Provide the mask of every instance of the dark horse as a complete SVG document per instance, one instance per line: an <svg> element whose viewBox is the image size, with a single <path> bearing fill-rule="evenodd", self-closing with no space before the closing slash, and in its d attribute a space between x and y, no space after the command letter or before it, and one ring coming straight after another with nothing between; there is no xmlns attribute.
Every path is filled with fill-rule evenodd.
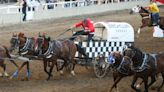
<svg viewBox="0 0 164 92"><path fill-rule="evenodd" d="M136 92L140 92L141 91L134 86L134 85L138 78L142 78L145 86L145 91L143 92L148 92L148 88L156 81L156 77L155 79L157 73L160 72L161 72L163 79L164 77L164 71L163 73L164 69L162 68L160 68L164 65L163 62L164 58L164 54L160 54L155 56L153 56L150 54L144 53L137 48L133 46L132 46L128 48L127 48L124 53L125 56L130 58L124 59L122 60L125 61L131 61L132 65L131 63L131 70L133 70L134 74L133 80L131 86ZM151 81L148 85L148 79L149 75L151 77ZM161 86L160 87L159 89L158 87L158 91L162 88L164 81Z"/></svg>
<svg viewBox="0 0 164 92"><path fill-rule="evenodd" d="M140 6L136 5L138 6L133 7L131 11L130 10L131 15L134 11L135 12L139 13L142 19L142 24L138 30L138 34L140 34L140 29L147 26L150 27L152 26L152 23L149 11L144 8L145 7ZM159 19L159 20L158 24L160 28L164 30L164 17L160 16Z"/></svg>
<svg viewBox="0 0 164 92"><path fill-rule="evenodd" d="M3 69L4 71L5 72L1 75L4 76L8 77L9 76L7 72L6 71L6 64L4 63L5 59L9 59L17 68L18 66L11 57L10 53L9 52L9 51L6 46L2 45L0 45L0 65Z"/></svg>
<svg viewBox="0 0 164 92"><path fill-rule="evenodd" d="M34 38L29 38L25 37L24 33L19 32L21 33L17 34L13 34L13 35L10 41L10 46L11 44L10 51L12 52L18 48L18 52L19 56L22 56L19 58L23 58L25 62L23 62L23 63L10 78L12 78L18 75L18 74L25 65L27 65L27 79L30 75L30 71L29 64L30 59L34 58L33 55L34 57L37 53L37 51L35 49L35 45L36 39Z"/></svg>
<svg viewBox="0 0 164 92"><path fill-rule="evenodd" d="M75 53L76 55L77 48L73 41L67 40L61 40L63 41L55 40L50 40L50 38L46 38L45 36L40 36L38 39L38 46L37 44L38 48L37 48L38 50L40 55L43 56L44 66L44 70L48 75L47 81L48 80L49 80L52 75L52 71L55 64L58 72L58 70L62 70L64 66L65 66L69 63L71 62L72 65L71 70L71 74L74 76L75 75L74 70L76 62L74 58L75 58ZM64 60L64 63L60 69L58 69L57 60L57 59L61 59ZM50 69L48 73L47 69L47 62L52 62L50 66Z"/></svg>
<svg viewBox="0 0 164 92"><path fill-rule="evenodd" d="M62 69L63 69L64 66L67 66L71 64L73 66L69 67L71 68L71 74L74 76L75 75L74 70L76 62L74 58L75 58L76 51L77 51L83 55L84 55L86 62L88 61L88 57L85 52L83 48L80 48L82 47L76 44L74 44L74 42L70 40L65 39L61 40L51 40L50 37L46 37L43 35L39 35L37 42L38 43L37 47L38 46L37 50L38 49L40 55L44 57L43 59L44 63L44 71L49 75L47 79L48 81L52 75L52 73L51 75L53 68L55 64L58 72L60 70L61 73L63 73ZM59 68L61 69L59 69L57 63L57 59L61 59L64 60L64 64ZM51 66L50 64L50 69L48 73L47 68L47 64L50 62L52 62Z"/></svg>
<svg viewBox="0 0 164 92"><path fill-rule="evenodd" d="M110 89L109 92L111 92L114 87L115 87L117 91L117 85L121 80L122 78L133 75L133 73L130 68L129 66L130 62L126 62L122 61L123 57L123 55L119 52L115 52L111 53L111 54L113 58L113 62L114 61L112 65L112 69L113 75L114 83Z"/></svg>

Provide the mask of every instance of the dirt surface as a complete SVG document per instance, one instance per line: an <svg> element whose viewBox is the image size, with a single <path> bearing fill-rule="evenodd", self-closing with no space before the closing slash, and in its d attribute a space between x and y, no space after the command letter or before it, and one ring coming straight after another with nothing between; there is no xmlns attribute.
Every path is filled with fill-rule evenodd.
<svg viewBox="0 0 164 92"><path fill-rule="evenodd" d="M43 70L43 66L42 61L32 61L31 63L30 61L31 75L31 76L28 82L24 80L26 75L26 70L25 68L23 69L18 77L11 80L7 78L1 77L0 80L0 92L107 92L113 82L111 73L110 71L108 76L102 79L100 79L96 78L92 69L88 70L85 69L85 67L79 66L75 67L76 77L72 77L70 73L66 73L62 76L60 76L58 72L54 68L53 74L54 76L48 81L45 80L47 77ZM103 21L114 21L127 22L131 24L134 28L136 35L136 30L138 29L141 23L141 19L139 15L138 14L130 15L129 14L129 10L123 10L125 11L108 12L100 14L89 15L77 17L72 17L59 19L49 20L34 22L27 22L20 24L0 27L0 44L4 45L9 46L9 41L13 33L16 33L23 32L28 36L37 36L39 32L45 32L53 38L57 37L59 34L66 30L72 25L78 21L82 18L86 17L90 17L94 22ZM160 52L164 51L164 38L152 38L152 33L153 35L152 28L145 27L147 28L142 29L141 33L139 37L140 38L135 38L135 45L143 51L145 52L152 53ZM127 77L122 80L119 84L119 91L122 92L134 92L130 87L132 79L131 77ZM14 72L16 68L10 63L6 60L7 66L7 71L11 74ZM157 92L154 90L158 86L159 86L161 82L161 78L159 78L156 84L151 88L150 87L150 92ZM160 10L161 11L160 15L164 16L164 7L161 7ZM64 35L60 38L64 37L67 37L71 36L71 32L69 32ZM17 61L18 65L19 64L23 63L21 61ZM160 91L164 92L164 88Z"/></svg>

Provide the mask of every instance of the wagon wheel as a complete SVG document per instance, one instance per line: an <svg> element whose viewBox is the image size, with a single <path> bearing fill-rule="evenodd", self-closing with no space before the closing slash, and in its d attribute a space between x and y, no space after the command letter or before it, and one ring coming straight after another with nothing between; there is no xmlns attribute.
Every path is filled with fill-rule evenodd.
<svg viewBox="0 0 164 92"><path fill-rule="evenodd" d="M109 64L104 61L105 62L101 62L95 59L95 60L93 64L94 70L96 77L101 78L105 77L108 72L109 68Z"/></svg>

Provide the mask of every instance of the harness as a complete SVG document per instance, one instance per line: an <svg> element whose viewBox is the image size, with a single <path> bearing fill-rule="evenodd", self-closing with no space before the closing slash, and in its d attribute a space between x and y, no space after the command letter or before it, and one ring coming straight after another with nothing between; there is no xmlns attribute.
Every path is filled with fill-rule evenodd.
<svg viewBox="0 0 164 92"><path fill-rule="evenodd" d="M27 54L30 49L32 48L32 42L31 38L27 38L25 45L21 48L19 48L19 52L22 56L23 55Z"/></svg>
<svg viewBox="0 0 164 92"><path fill-rule="evenodd" d="M136 67L132 67L132 70L135 72L141 72L145 70L146 69L150 68L149 64L148 66L149 59L147 58L149 58L149 54L144 54L143 61L141 65L141 66Z"/></svg>
<svg viewBox="0 0 164 92"><path fill-rule="evenodd" d="M52 41L50 41L49 44L49 46L47 50L43 55L47 57L45 58L51 58L52 57L53 49L53 45L54 45Z"/></svg>
<svg viewBox="0 0 164 92"><path fill-rule="evenodd" d="M124 57L120 64L119 67L116 69L120 73L125 75L129 75L130 71L129 69L127 70L127 69L125 69L124 65L127 65L128 64L128 62L123 62L124 61ZM125 57L125 56L124 56ZM128 58L129 58L129 57ZM131 60L131 59L130 60Z"/></svg>
<svg viewBox="0 0 164 92"><path fill-rule="evenodd" d="M155 68L156 70L157 68L157 60L156 55L158 54L149 54L154 58L155 62L154 60Z"/></svg>
<svg viewBox="0 0 164 92"><path fill-rule="evenodd" d="M142 19L146 19L151 17L149 16L146 16L142 17Z"/></svg>

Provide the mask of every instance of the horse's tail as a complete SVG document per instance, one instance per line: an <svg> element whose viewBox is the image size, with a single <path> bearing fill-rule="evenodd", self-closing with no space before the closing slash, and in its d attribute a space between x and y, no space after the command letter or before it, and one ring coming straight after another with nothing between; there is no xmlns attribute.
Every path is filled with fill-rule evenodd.
<svg viewBox="0 0 164 92"><path fill-rule="evenodd" d="M84 56L86 60L87 63L89 58L88 56L85 52L84 47L83 49L80 45L76 44L75 44L77 48L77 50L80 54L84 55Z"/></svg>
<svg viewBox="0 0 164 92"><path fill-rule="evenodd" d="M11 58L11 56L7 47L5 46L3 46L6 52L7 57L10 58Z"/></svg>

